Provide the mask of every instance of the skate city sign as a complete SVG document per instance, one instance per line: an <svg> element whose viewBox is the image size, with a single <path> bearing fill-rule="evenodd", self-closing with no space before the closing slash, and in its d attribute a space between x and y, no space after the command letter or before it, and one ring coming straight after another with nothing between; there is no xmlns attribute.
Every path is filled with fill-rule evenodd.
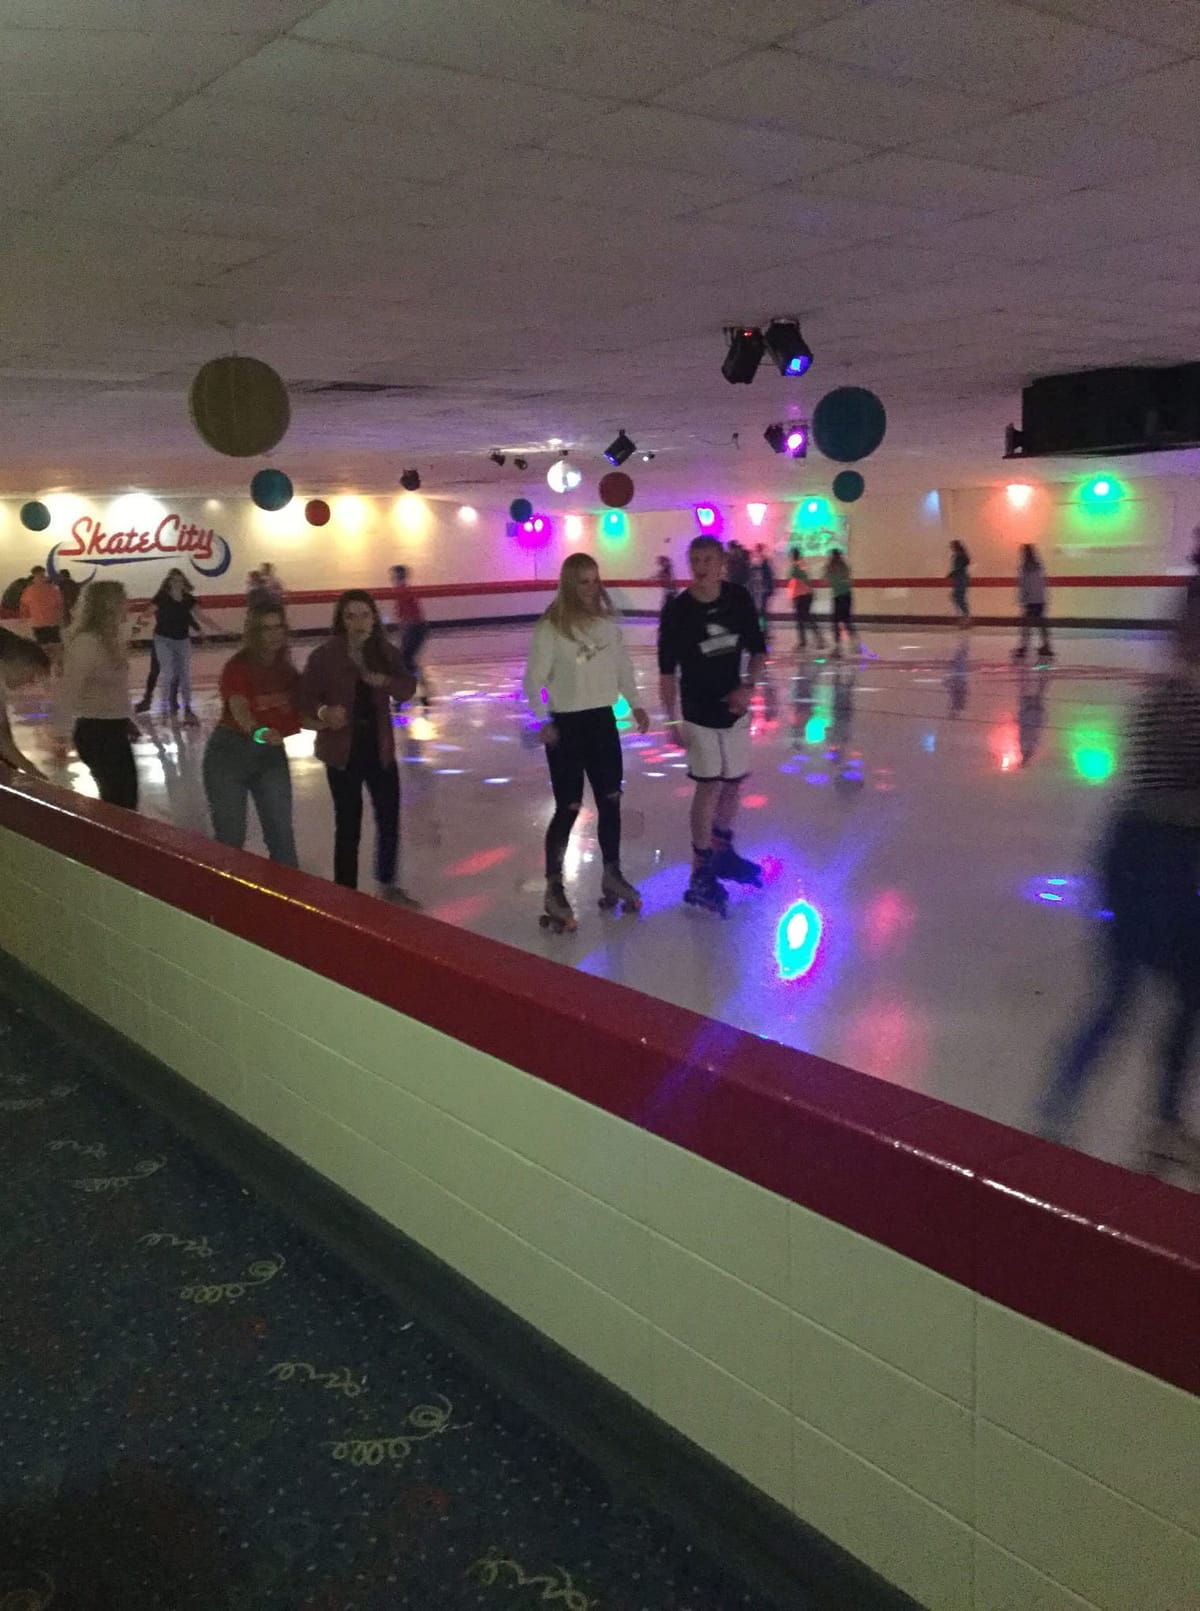
<svg viewBox="0 0 1200 1611"><path fill-rule="evenodd" d="M97 568L160 561L166 558L186 560L198 574L211 578L219 577L229 569L232 556L229 541L213 529L187 520L177 512L168 512L155 522L142 527L131 525L109 531L98 517L84 513L73 522L70 538L50 549L46 568L52 577L65 562L83 561Z"/></svg>

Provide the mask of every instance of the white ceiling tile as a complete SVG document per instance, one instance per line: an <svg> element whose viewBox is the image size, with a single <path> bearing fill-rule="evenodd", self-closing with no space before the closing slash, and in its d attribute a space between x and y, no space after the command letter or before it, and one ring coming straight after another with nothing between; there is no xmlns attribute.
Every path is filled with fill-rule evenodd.
<svg viewBox="0 0 1200 1611"><path fill-rule="evenodd" d="M1130 78L1170 61L1170 52L1028 9L1007 0L881 0L816 29L799 31L790 46L808 57L866 68L883 75L1026 105Z"/></svg>
<svg viewBox="0 0 1200 1611"><path fill-rule="evenodd" d="M331 0L295 31L302 37L392 55L408 63L428 63L526 85L537 85L629 100L647 97L739 54L739 43L687 29L661 26L672 13L662 7L654 23L628 17L620 26L592 9L563 4L558 0L509 0L501 7L492 0L459 0L451 7L442 0L413 0L401 7L392 0Z"/></svg>
<svg viewBox="0 0 1200 1611"><path fill-rule="evenodd" d="M1136 131L1118 131L1100 127L1078 109L1078 102L1067 102L1015 113L947 137L915 143L909 149L916 155L951 158L989 168L1041 178L1071 188L1121 181L1200 164L1200 148L1157 139Z"/></svg>
<svg viewBox="0 0 1200 1611"><path fill-rule="evenodd" d="M1200 60L1190 60L1147 74L1134 82L1074 98L1065 105L1072 114L1105 127L1119 129L1137 136L1150 136L1176 141L1197 152L1197 109L1200 105Z"/></svg>
<svg viewBox="0 0 1200 1611"><path fill-rule="evenodd" d="M873 148L901 144L981 123L1008 109L1002 96L963 95L912 84L903 84L851 67L821 65L784 50L756 51L657 98L657 103L734 123L813 134Z"/></svg>
<svg viewBox="0 0 1200 1611"><path fill-rule="evenodd" d="M629 105L550 141L551 149L604 158L621 163L639 163L651 170L674 169L698 175L735 175L764 184L808 175L850 161L862 154L862 148L846 142L730 123L659 107Z"/></svg>
<svg viewBox="0 0 1200 1611"><path fill-rule="evenodd" d="M382 130L394 126L432 141L476 142L477 148L536 143L609 110L612 103L593 96L542 89L526 95L513 94L512 85L456 71L410 64L380 56L289 38L267 45L207 88L210 96L250 109L261 101L292 109L317 122L328 117Z"/></svg>
<svg viewBox="0 0 1200 1611"><path fill-rule="evenodd" d="M806 182L808 191L836 196L845 201L859 201L917 208L948 216L1014 206L1037 199L1048 187L1035 179L944 160L936 160L907 153L892 152L875 155L849 166L829 170Z"/></svg>
<svg viewBox="0 0 1200 1611"><path fill-rule="evenodd" d="M1020 0L1033 10L1108 29L1119 34L1189 53L1200 51L1200 0L1139 0L1135 5L1126 0Z"/></svg>

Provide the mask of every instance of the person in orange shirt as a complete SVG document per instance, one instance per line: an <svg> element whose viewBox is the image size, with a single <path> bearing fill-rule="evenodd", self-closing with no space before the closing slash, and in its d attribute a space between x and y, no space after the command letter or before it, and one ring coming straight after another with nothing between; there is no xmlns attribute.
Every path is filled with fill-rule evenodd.
<svg viewBox="0 0 1200 1611"><path fill-rule="evenodd" d="M63 662L62 631L64 616L64 599L61 589L50 580L44 566L34 566L31 572L31 578L21 597L19 614L32 624L34 640L44 648L54 674L60 674Z"/></svg>

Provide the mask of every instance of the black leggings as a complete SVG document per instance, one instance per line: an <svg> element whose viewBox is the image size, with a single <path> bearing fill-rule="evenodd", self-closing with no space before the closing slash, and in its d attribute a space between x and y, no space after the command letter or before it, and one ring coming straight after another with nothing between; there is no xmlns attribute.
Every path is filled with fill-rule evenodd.
<svg viewBox="0 0 1200 1611"><path fill-rule="evenodd" d="M101 800L133 810L138 808L138 778L129 733L128 719L106 719L80 718L75 723L73 736L76 752L95 780Z"/></svg>
<svg viewBox="0 0 1200 1611"><path fill-rule="evenodd" d="M603 862L607 865L619 863L621 831L620 800L623 778L623 760L615 718L609 706L553 716L558 742L547 746L546 752L556 808L547 829L545 840L546 878L560 878L568 840L582 804L584 777L591 786L597 810L597 834Z"/></svg>
<svg viewBox="0 0 1200 1611"><path fill-rule="evenodd" d="M389 887L395 883L399 841L400 789L398 767L394 764L366 769L351 764L344 768L326 767L333 802L335 821L334 876L338 884L351 889L357 888L359 854L363 809L363 790L365 786L371 798L376 830L376 879L382 886Z"/></svg>
<svg viewBox="0 0 1200 1611"><path fill-rule="evenodd" d="M832 633L835 645L839 643L843 630L850 641L856 633L853 617L853 594L848 592L833 598L832 604Z"/></svg>
<svg viewBox="0 0 1200 1611"><path fill-rule="evenodd" d="M809 593L796 596L793 601L796 628L800 646L805 647L807 643L808 630L813 630L815 640L819 646L822 641L819 626L812 620L813 594Z"/></svg>

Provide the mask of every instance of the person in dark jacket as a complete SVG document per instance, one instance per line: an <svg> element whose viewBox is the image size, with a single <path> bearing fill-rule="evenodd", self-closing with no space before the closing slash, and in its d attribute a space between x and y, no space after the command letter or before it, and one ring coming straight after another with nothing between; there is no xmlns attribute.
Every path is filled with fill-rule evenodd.
<svg viewBox="0 0 1200 1611"><path fill-rule="evenodd" d="M355 589L343 593L335 608L331 637L314 651L302 672L297 704L302 718L319 730L314 753L326 768L335 816L334 877L344 887L357 888L364 787L370 796L376 825L376 875L381 895L405 906L418 904L396 883L400 826L400 788L392 723L392 702L410 699L417 685L399 650L388 641L375 603L368 591Z"/></svg>

